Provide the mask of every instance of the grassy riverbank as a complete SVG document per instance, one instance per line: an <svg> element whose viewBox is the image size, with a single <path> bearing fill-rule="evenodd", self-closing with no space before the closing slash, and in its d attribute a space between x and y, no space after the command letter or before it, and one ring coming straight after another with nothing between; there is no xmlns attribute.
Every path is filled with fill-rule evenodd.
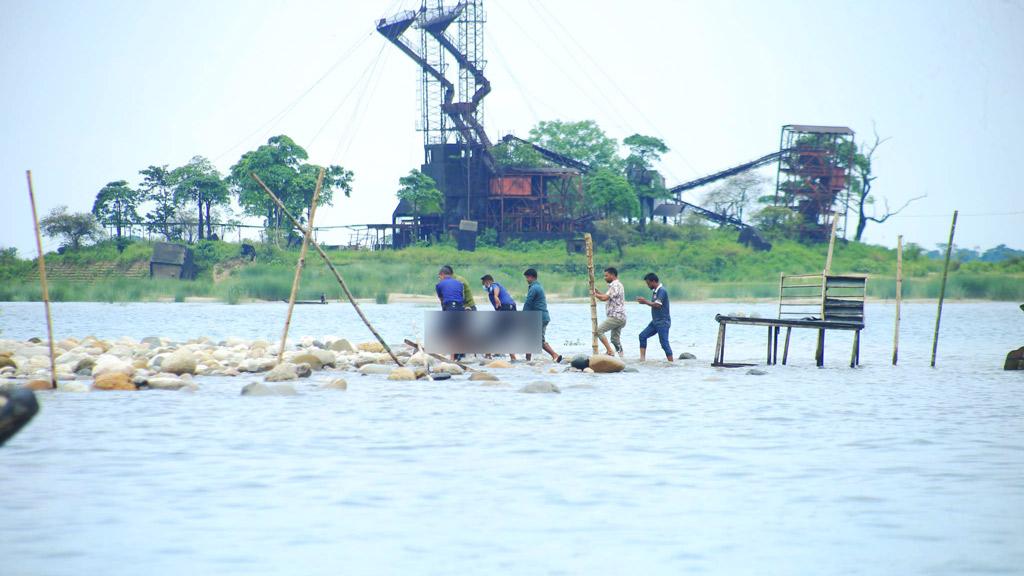
<svg viewBox="0 0 1024 576"><path fill-rule="evenodd" d="M287 300L299 251L259 246L256 262L239 260L239 245L225 242L204 242L193 247L199 274L195 281L148 279L148 261L152 248L145 242L133 243L120 253L108 242L70 253L47 255L51 298L55 301L89 301L112 302L174 300L202 297L233 303L254 300ZM756 252L736 243L732 230L686 229L660 231L655 241L623 247L621 253L613 246L598 246L595 259L598 267L617 266L631 297L645 293L641 275L655 270L672 290L673 298L685 300L771 298L777 295L779 273L813 273L822 270L827 246L778 241L770 253ZM432 294L437 266L448 262L475 286L479 277L488 272L520 298L526 290L521 271L530 266L538 269L548 294L554 299L584 297L587 289L585 256L567 253L563 243L511 243L503 247L481 247L475 252L459 252L451 245L415 247L400 251L333 251L329 254L357 298L386 302L389 294ZM1012 259L997 263L977 262L953 263L947 293L948 298L1024 301L1024 260ZM894 297L895 251L883 247L852 243L837 245L832 270L870 274L869 294L877 299ZM904 255L904 298L936 298L940 290L942 262L928 258L913 246ZM41 295L34 261L7 258L0 262L0 301L39 300ZM299 299L316 299L323 292L332 300L342 297L336 281L312 250L303 277Z"/></svg>

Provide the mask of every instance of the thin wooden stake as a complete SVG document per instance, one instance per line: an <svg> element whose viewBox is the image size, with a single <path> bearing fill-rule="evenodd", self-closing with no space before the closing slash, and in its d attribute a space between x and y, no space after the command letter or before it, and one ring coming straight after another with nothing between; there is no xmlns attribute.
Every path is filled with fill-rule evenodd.
<svg viewBox="0 0 1024 576"><path fill-rule="evenodd" d="M901 309L902 287L903 280L902 276L903 262L902 258L903 254L902 235L898 235L897 258L896 283L896 302L892 365L896 367L898 359L899 332L901 317Z"/></svg>
<svg viewBox="0 0 1024 576"><path fill-rule="evenodd" d="M47 325L51 374L51 387L57 389L57 375L56 370L52 322L44 256L41 239L41 235L35 200L31 171L26 169L26 175L34 226L38 255L38 264Z"/></svg>
<svg viewBox="0 0 1024 576"><path fill-rule="evenodd" d="M304 265L308 247L314 225L314 220L317 207L318 198L320 193L325 173L325 169L321 168L319 173L310 208L309 228L304 235L296 268L289 300L289 304L282 336L277 357L277 362L281 364L289 330L298 288L300 284L301 275Z"/></svg>
<svg viewBox="0 0 1024 576"><path fill-rule="evenodd" d="M833 219L826 262L824 272L825 276L831 273L831 268L836 237L838 219L837 215L833 214Z"/></svg>
<svg viewBox="0 0 1024 576"><path fill-rule="evenodd" d="M950 261L951 253L953 245L955 230L958 214L958 210L955 210L953 215L949 239L947 246L943 275L938 304L937 315L934 333L930 367L935 367L936 363L936 354L941 320L941 316L944 299Z"/></svg>
<svg viewBox="0 0 1024 576"><path fill-rule="evenodd" d="M345 282L327 255L319 245L314 242L313 246L330 270L336 279L360 318L393 360L399 366L403 365L388 345L368 320L355 300ZM295 228L304 233L308 233L307 229L291 214L280 200L254 172L249 175L256 181L292 224Z"/></svg>
<svg viewBox="0 0 1024 576"><path fill-rule="evenodd" d="M584 237L586 249L590 303L592 327L592 351L595 356L598 352L598 331L597 310L596 297L594 293L595 289L595 269L593 255L593 243L591 233L586 233Z"/></svg>

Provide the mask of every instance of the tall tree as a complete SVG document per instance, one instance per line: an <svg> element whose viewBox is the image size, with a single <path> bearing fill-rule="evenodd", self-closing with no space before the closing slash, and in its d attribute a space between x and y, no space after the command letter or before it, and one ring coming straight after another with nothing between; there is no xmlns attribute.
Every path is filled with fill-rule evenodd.
<svg viewBox="0 0 1024 576"><path fill-rule="evenodd" d="M419 238L420 219L422 215L435 214L441 212L444 198L442 194L436 187L436 182L429 176L414 169L406 176L401 177L399 181L400 187L396 194L399 199L410 204L414 219L416 229L415 234L417 241Z"/></svg>
<svg viewBox="0 0 1024 576"><path fill-rule="evenodd" d="M211 210L213 206L226 205L230 199L227 184L209 160L201 156L195 156L187 164L172 171L172 178L176 200L181 203L192 202L196 207L198 215L197 239L209 238L212 234Z"/></svg>
<svg viewBox="0 0 1024 576"><path fill-rule="evenodd" d="M706 194L703 199L704 204L716 212L742 220L747 209L754 205L763 195L764 190L769 181L767 177L762 174L751 171L727 178L723 183Z"/></svg>
<svg viewBox="0 0 1024 576"><path fill-rule="evenodd" d="M899 213L913 202L927 196L922 195L911 198L896 210L891 210L888 204L888 200L884 198L885 210L881 215L873 214L869 215L865 211L866 206L874 204L876 199L872 196L872 186L877 177L873 172L874 157L877 150L889 138L881 138L875 128L873 141L862 144L853 156L851 187L851 192L858 209L858 219L855 237L855 241L860 242L868 222L883 223L893 216Z"/></svg>
<svg viewBox="0 0 1024 576"><path fill-rule="evenodd" d="M167 165L152 165L139 172L143 179L139 186L145 201L153 202L153 209L148 212L145 217L149 229L160 233L167 240L171 240L180 235L179 231L170 226L180 205L176 197L170 171L168 170Z"/></svg>
<svg viewBox="0 0 1024 576"><path fill-rule="evenodd" d="M250 173L256 173L280 199L290 212L297 214L308 212L320 166L306 163L308 153L287 136L279 135L269 139L266 144L244 154L236 164L232 166L228 181L244 212L250 216L264 216L267 228L279 228L283 222L283 215L258 184L252 180ZM332 205L334 191L340 191L349 197L351 190L352 172L336 165L325 168L325 178L318 201L318 206Z"/></svg>
<svg viewBox="0 0 1024 576"><path fill-rule="evenodd" d="M57 206L48 213L45 217L40 220L40 227L43 233L48 237L61 239L63 247L73 250L79 249L86 240L101 238L102 232L95 218L92 213L70 213L67 206Z"/></svg>
<svg viewBox="0 0 1024 576"><path fill-rule="evenodd" d="M632 186L623 176L607 168L602 168L593 173L587 180L586 187L586 194L589 205L598 209L604 218L632 218L638 216L640 212L640 207L638 199Z"/></svg>
<svg viewBox="0 0 1024 576"><path fill-rule="evenodd" d="M126 181L122 180L109 183L98 192L92 210L93 214L102 224L115 227L117 240L121 241L123 229L130 223L137 221L139 217L136 211L142 197L140 192L130 187Z"/></svg>
<svg viewBox="0 0 1024 576"><path fill-rule="evenodd" d="M654 169L654 164L660 160L661 156L670 150L660 138L638 134L634 134L622 140L631 152L625 160L625 169L627 179L634 188L641 204L647 210L641 210L641 225L646 211L646 216L653 216L654 200L666 198L668 194L664 183L664 179L659 172Z"/></svg>
<svg viewBox="0 0 1024 576"><path fill-rule="evenodd" d="M534 143L587 164L593 169L608 168L617 171L621 170L622 162L618 155L618 142L613 138L608 137L600 127L592 120L569 122L556 120L552 121L540 121L529 133L529 139Z"/></svg>

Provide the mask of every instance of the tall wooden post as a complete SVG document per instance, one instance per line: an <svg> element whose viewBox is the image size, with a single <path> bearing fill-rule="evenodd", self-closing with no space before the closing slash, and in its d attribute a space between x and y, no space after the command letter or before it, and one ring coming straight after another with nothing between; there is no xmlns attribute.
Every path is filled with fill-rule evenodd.
<svg viewBox="0 0 1024 576"><path fill-rule="evenodd" d="M932 353L930 366L935 368L936 360L937 346L941 320L941 316L944 299L952 248L953 246L958 210L955 210L953 216L949 238L945 258L944 268L938 303L936 323L934 331Z"/></svg>
<svg viewBox="0 0 1024 576"><path fill-rule="evenodd" d="M597 315L597 309L595 291L595 270L593 256L593 243L591 233L586 233L584 237L586 248L590 302L592 329L592 351L595 356L598 352L598 337L597 332L598 328Z"/></svg>
<svg viewBox="0 0 1024 576"><path fill-rule="evenodd" d="M386 342L369 321L364 314L348 288L345 282L325 252L317 243L313 243L313 247L323 260L338 282L349 301L364 324L370 331L397 365L402 366L402 362L397 357ZM255 180L296 229L304 233L308 233L308 229L299 222L287 209L281 201L253 171L249 175Z"/></svg>
<svg viewBox="0 0 1024 576"><path fill-rule="evenodd" d="M55 365L55 356L53 336L52 322L44 256L41 239L41 235L35 200L31 171L27 170L26 175L38 253L38 265L47 326L50 365L51 369L51 388L57 388L57 375Z"/></svg>
<svg viewBox="0 0 1024 576"><path fill-rule="evenodd" d="M831 268L836 237L838 218L836 214L833 214L833 220L831 228L830 237L826 262L824 270L824 274L827 275L831 273Z"/></svg>
<svg viewBox="0 0 1024 576"><path fill-rule="evenodd" d="M298 288L300 284L301 276L313 228L318 199L321 189L325 173L325 169L321 168L319 172L318 177L311 204L309 222L308 221L309 228L305 231L296 268L290 295L288 308L285 323L277 357L277 362L281 364L289 330Z"/></svg>
<svg viewBox="0 0 1024 576"><path fill-rule="evenodd" d="M903 263L902 260L902 253L903 249L902 242L902 235L898 235L897 258L896 281L896 303L894 329L894 335L892 361L892 365L896 367L898 360L899 328L900 328L901 312L902 284L903 283L902 272Z"/></svg>

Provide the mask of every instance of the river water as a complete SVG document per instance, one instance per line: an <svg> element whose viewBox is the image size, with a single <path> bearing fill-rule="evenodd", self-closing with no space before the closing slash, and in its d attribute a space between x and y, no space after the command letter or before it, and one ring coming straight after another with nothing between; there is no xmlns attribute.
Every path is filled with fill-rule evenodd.
<svg viewBox="0 0 1024 576"><path fill-rule="evenodd" d="M813 366L814 332L795 332L788 366L763 367L766 376L710 367L716 328L714 313L775 314L772 304L675 303L672 346L698 358L671 366L655 361L618 375L550 374L526 365L495 372L510 386L482 386L459 378L444 382L397 382L347 372L348 392L318 388L330 371L299 382L296 397L239 397L240 387L255 378L199 378L199 392L38 393L43 408L31 424L0 449L0 573L6 575L95 574L868 574L1024 574L1024 373L1001 370L1006 351L1024 345L1024 313L1010 303L952 303L944 311L937 369L928 368L935 304L904 304L899 367L891 367L893 305L869 304L859 370L848 369L850 335L829 336L824 369ZM276 339L283 323L284 304L55 304L56 336ZM339 335L358 341L371 339L348 305L298 306L291 330L297 337ZM589 310L586 305L553 304L549 339L562 354L589 351ZM390 342L420 334L424 308L411 305L367 305L364 310ZM0 338L44 336L41 304L0 304ZM726 360L764 362L764 332L759 328L730 328ZM631 303L624 341L634 358L645 311ZM555 382L563 394L519 394L519 386L538 380ZM655 339L649 357L661 358Z"/></svg>

